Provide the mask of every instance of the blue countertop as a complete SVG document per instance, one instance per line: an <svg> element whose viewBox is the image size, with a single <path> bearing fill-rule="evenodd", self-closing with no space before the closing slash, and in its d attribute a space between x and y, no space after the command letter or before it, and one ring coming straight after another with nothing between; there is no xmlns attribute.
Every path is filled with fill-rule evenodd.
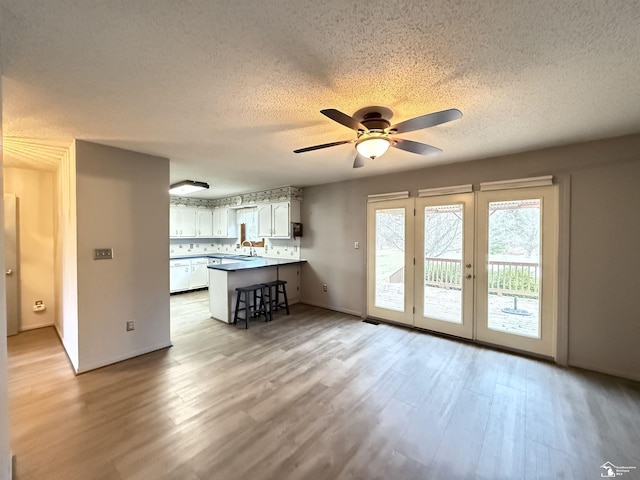
<svg viewBox="0 0 640 480"><path fill-rule="evenodd" d="M208 265L208 268L217 270L228 271L235 271L246 270L269 267L274 267L299 264L306 263L306 260L296 259L284 259L257 257L245 257L242 259L235 263L223 264L218 264Z"/></svg>

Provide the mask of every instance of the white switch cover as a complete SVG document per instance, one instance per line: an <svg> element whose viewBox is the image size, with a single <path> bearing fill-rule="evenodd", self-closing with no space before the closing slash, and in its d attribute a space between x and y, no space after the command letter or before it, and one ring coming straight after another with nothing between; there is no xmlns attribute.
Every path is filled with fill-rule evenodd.
<svg viewBox="0 0 640 480"><path fill-rule="evenodd" d="M359 249L359 243L360 242L356 241L354 243L354 249Z"/></svg>

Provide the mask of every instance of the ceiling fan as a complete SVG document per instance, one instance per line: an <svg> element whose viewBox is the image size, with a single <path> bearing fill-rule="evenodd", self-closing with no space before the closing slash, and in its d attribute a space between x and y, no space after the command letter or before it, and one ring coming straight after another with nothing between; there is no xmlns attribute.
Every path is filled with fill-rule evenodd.
<svg viewBox="0 0 640 480"><path fill-rule="evenodd" d="M345 140L293 150L295 154L350 143L356 143L357 154L352 168L359 168L365 165L365 159L374 159L384 154L390 146L414 153L424 155L439 153L441 149L427 144L394 137L397 133L405 133L427 128L461 118L463 114L457 109L449 109L420 116L399 123L392 126L389 120L393 114L391 110L385 107L366 107L357 111L352 117L334 109L321 110L322 114L335 121L358 132L356 139Z"/></svg>

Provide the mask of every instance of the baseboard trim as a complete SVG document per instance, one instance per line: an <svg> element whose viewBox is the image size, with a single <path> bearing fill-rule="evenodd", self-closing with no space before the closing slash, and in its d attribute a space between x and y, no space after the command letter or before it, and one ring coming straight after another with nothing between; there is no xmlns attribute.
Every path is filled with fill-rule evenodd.
<svg viewBox="0 0 640 480"><path fill-rule="evenodd" d="M167 348L172 347L172 343L168 342L145 348L132 352L116 356L104 361L91 364L87 366L80 366L77 370L77 374L85 373L89 371L97 369L136 357Z"/></svg>
<svg viewBox="0 0 640 480"><path fill-rule="evenodd" d="M640 382L640 374L629 372L622 371L614 369L603 368L588 364L577 362L578 363L569 360L569 366L582 369L605 374L629 380L636 381Z"/></svg>
<svg viewBox="0 0 640 480"><path fill-rule="evenodd" d="M357 316L362 318L362 312L346 309L344 309L332 306L306 301L303 299L299 302L301 303L312 306L329 310L347 314Z"/></svg>
<svg viewBox="0 0 640 480"><path fill-rule="evenodd" d="M54 322L48 322L46 323L38 324L20 328L20 332L33 330L52 326L56 326Z"/></svg>

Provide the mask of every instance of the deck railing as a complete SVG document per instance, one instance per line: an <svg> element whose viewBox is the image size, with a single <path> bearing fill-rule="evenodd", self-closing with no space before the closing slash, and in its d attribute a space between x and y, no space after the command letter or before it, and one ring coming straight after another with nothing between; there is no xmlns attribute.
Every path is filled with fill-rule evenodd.
<svg viewBox="0 0 640 480"><path fill-rule="evenodd" d="M538 262L523 262L489 261L488 268L488 284L489 293L517 296L534 297L538 296L540 268ZM425 285L450 289L460 289L463 275L462 261L457 259L433 258L426 257L425 262ZM392 278L401 272L397 271L389 280L393 282Z"/></svg>

